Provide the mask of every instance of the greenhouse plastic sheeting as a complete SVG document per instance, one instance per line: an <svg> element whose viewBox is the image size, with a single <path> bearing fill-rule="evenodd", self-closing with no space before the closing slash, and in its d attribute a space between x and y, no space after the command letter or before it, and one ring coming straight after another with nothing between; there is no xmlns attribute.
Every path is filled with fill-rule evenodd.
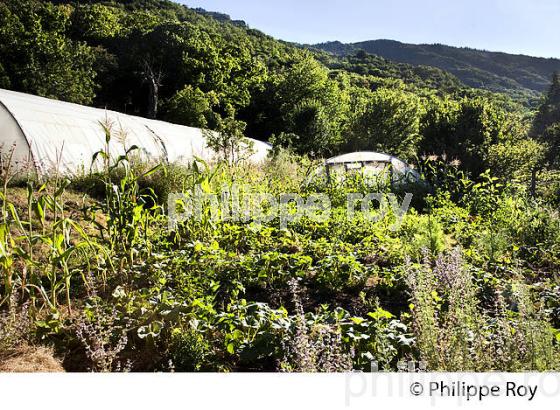
<svg viewBox="0 0 560 410"><path fill-rule="evenodd" d="M108 149L113 158L121 155L135 144L139 149L134 152L145 160L187 163L197 157L207 160L215 159L215 153L207 146L203 130L124 114L113 111L94 108L0 89L0 144L4 153L15 144L14 163L31 162L38 173L42 175L57 169L61 172L68 173L87 171L91 168L97 168L100 164L92 164L92 159L95 153L106 148L106 137L103 125L111 129L111 138ZM268 144L254 140L255 153L248 158L254 162L263 160L271 148Z"/></svg>

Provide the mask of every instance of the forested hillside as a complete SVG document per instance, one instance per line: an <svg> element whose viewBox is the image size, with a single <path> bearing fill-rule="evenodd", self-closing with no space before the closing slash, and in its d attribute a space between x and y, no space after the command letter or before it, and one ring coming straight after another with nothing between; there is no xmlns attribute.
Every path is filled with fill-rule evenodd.
<svg viewBox="0 0 560 410"><path fill-rule="evenodd" d="M541 58L497 52L492 52L467 48L460 48L437 44L408 44L390 40L374 40L348 44L337 42L332 42L314 45L312 47L327 51L339 56L354 56L359 50L397 62L436 67L455 75L464 83L472 87L513 94L522 93L530 96L544 91L549 86L552 72L560 70L560 60L555 58Z"/></svg>
<svg viewBox="0 0 560 410"><path fill-rule="evenodd" d="M0 4L0 87L195 126L215 129L239 137L245 135L268 141L314 157L361 149L386 151L412 161L424 154L445 154L461 159L465 170L477 173L502 160L499 156L520 149L535 153L543 149L536 141L526 138L531 121L526 109L509 97L467 87L455 76L437 68L396 63L364 53L338 61L325 52L306 50L274 39L222 14L195 10L167 1L48 1L26 0L15 2L3 0ZM515 163L516 172L526 173L539 156L535 154Z"/></svg>

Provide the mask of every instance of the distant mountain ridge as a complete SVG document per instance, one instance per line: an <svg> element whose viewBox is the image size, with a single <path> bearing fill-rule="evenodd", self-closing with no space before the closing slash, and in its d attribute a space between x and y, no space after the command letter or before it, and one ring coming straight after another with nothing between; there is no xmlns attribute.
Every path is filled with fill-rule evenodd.
<svg viewBox="0 0 560 410"><path fill-rule="evenodd" d="M416 65L425 65L439 68L453 74L468 86L500 92L516 91L536 93L541 93L549 86L553 72L560 71L560 59L535 57L465 48L454 47L440 44L411 44L403 43L393 40L373 40L347 44L336 41L312 45L307 47L323 50L338 56L344 56L353 55L360 50L394 61Z"/></svg>

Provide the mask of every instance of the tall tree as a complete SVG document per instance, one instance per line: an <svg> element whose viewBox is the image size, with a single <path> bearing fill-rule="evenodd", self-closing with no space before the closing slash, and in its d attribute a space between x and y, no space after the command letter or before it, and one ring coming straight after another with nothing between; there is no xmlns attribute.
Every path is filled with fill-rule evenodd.
<svg viewBox="0 0 560 410"><path fill-rule="evenodd" d="M555 72L552 79L552 82L546 95L541 105L540 106L534 121L533 128L533 133L536 135L542 135L548 127L560 121L560 72Z"/></svg>
<svg viewBox="0 0 560 410"><path fill-rule="evenodd" d="M551 85L534 119L532 130L532 135L543 143L547 145L546 162L548 166L555 166L559 165L560 145L560 73L554 73Z"/></svg>
<svg viewBox="0 0 560 410"><path fill-rule="evenodd" d="M420 139L419 128L419 122L421 111L420 100L414 95L400 90L379 89L371 94L363 111L357 114L351 128L351 138L349 142L349 147L354 150L365 150L380 151L399 156L406 159L412 158L416 153Z"/></svg>
<svg viewBox="0 0 560 410"><path fill-rule="evenodd" d="M272 133L276 133L276 142L285 145L291 145L298 153L308 153L312 155L328 155L334 153L343 142L343 132L349 108L349 95L338 82L328 77L330 72L309 55L306 55L295 60L290 67L277 74L272 81L273 87L271 98L267 103L270 107L264 110L269 114L277 114L279 118L266 118L267 123L275 125L279 128L268 130ZM270 87L265 90L270 93Z"/></svg>

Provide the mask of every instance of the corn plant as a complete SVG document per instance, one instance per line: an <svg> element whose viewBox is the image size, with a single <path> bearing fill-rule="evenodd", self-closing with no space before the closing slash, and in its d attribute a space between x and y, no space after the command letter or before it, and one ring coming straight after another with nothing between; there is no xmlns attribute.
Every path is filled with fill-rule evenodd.
<svg viewBox="0 0 560 410"><path fill-rule="evenodd" d="M153 174L162 168L161 163L140 174L136 173L132 165L132 156L138 148L134 145L125 149L125 153L113 159L110 153L110 145L112 137L112 130L110 124L101 124L105 133L105 149L95 153L93 157L93 164L99 156L103 159L103 183L105 187L105 198L103 204L97 208L107 216L107 226L97 223L103 238L109 242L111 251L124 254L126 262L131 265L134 261L134 254L137 246L148 242L149 229L151 218L150 212L158 208L154 206L151 210L145 205L149 202L155 202L153 190L149 189L142 192L139 187L138 181ZM112 179L115 174L120 176L115 184Z"/></svg>

